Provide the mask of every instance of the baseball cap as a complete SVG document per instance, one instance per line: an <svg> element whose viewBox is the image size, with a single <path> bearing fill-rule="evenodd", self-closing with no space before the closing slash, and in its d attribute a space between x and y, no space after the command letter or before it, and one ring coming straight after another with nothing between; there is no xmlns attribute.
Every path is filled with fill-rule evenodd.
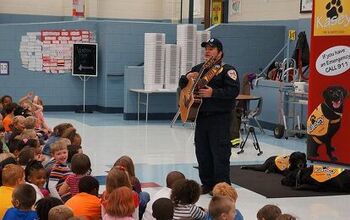
<svg viewBox="0 0 350 220"><path fill-rule="evenodd" d="M205 47L209 45L209 46L218 48L221 52L223 50L223 46L220 40L219 40L215 38L212 38L208 40L209 41L203 42L201 43L201 47Z"/></svg>

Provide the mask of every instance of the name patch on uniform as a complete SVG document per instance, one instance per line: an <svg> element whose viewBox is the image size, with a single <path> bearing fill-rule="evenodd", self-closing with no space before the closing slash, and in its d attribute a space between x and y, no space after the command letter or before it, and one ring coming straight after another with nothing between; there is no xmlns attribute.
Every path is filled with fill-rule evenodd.
<svg viewBox="0 0 350 220"><path fill-rule="evenodd" d="M235 70L229 70L227 73L229 77L233 79L234 80L238 79L237 78L237 74Z"/></svg>

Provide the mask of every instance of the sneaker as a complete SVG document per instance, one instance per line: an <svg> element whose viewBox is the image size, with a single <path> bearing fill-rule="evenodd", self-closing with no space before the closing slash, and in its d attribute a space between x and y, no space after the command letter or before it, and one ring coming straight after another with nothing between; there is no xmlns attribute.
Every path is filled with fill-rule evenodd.
<svg viewBox="0 0 350 220"><path fill-rule="evenodd" d="M212 190L212 188L204 185L202 185L201 188L201 194L207 194L211 192Z"/></svg>

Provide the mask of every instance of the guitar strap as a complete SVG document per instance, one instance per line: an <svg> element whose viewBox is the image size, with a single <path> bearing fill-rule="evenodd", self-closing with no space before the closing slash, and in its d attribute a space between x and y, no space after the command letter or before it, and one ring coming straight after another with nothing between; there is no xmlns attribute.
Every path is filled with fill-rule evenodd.
<svg viewBox="0 0 350 220"><path fill-rule="evenodd" d="M223 65L217 64L215 65L210 69L208 71L204 76L203 79L204 79L209 83L210 80L215 76L219 74L223 71ZM213 76L209 79L207 75L209 71L213 71L212 73L215 75ZM212 69L215 68L214 70Z"/></svg>

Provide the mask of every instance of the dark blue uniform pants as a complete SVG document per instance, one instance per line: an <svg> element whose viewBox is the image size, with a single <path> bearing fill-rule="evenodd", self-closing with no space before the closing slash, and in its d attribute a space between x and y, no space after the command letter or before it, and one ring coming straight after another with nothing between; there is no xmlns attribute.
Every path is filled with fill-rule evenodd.
<svg viewBox="0 0 350 220"><path fill-rule="evenodd" d="M195 138L195 143L196 155L199 166L199 176L203 185L212 188L216 183L223 182L230 184L230 158L231 154L230 131L231 116L230 113L216 113L218 114L206 115L200 114L197 119L196 123Z"/></svg>

